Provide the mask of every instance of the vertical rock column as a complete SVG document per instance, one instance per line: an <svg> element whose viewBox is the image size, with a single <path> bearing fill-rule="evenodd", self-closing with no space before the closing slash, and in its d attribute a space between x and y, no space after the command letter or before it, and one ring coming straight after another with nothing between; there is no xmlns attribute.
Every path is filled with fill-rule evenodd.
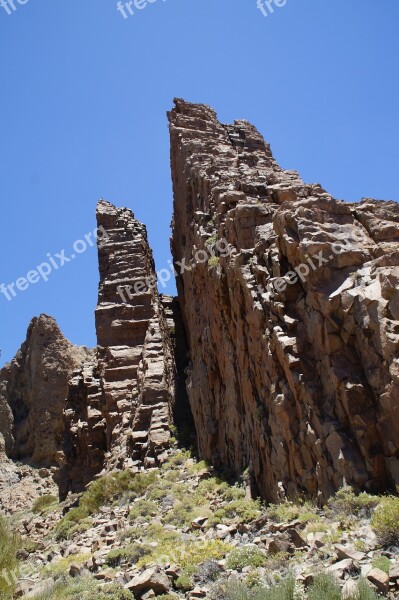
<svg viewBox="0 0 399 600"><path fill-rule="evenodd" d="M97 208L98 227L103 227L106 234L99 245L99 262L100 276L99 299L95 314L98 343L98 368L101 381L102 397L100 409L106 421L107 469L142 463L151 466L163 460L170 436L169 426L174 395L174 370L171 345L168 335L164 314L157 290L154 264L151 251L148 244L145 226L137 222L129 209L118 209L104 201L99 201Z"/></svg>

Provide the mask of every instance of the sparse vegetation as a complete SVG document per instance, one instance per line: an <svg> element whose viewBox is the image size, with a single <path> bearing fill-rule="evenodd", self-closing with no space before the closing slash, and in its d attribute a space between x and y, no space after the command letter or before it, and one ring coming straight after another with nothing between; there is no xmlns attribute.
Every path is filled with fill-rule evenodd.
<svg viewBox="0 0 399 600"><path fill-rule="evenodd" d="M398 545L399 543L399 498L391 496L383 499L375 511L371 521L371 526L377 537L379 543L383 546Z"/></svg>
<svg viewBox="0 0 399 600"><path fill-rule="evenodd" d="M241 571L245 567L263 567L266 563L266 556L264 552L255 546L247 546L235 549L231 553L228 558L227 563L228 568L235 570Z"/></svg>
<svg viewBox="0 0 399 600"><path fill-rule="evenodd" d="M326 574L320 574L315 577L313 582L310 587L307 596L309 600L341 600L341 590L339 585L336 579L332 575Z"/></svg>
<svg viewBox="0 0 399 600"><path fill-rule="evenodd" d="M377 568L383 571L389 575L390 571L391 564L390 559L384 556L380 555L378 556L374 556L372 563L373 568Z"/></svg>
<svg viewBox="0 0 399 600"><path fill-rule="evenodd" d="M371 517L373 510L377 507L381 500L379 497L370 495L366 493L356 494L351 487L346 486L339 490L328 502L328 507L334 512L339 514L350 515L357 517Z"/></svg>
<svg viewBox="0 0 399 600"><path fill-rule="evenodd" d="M208 267L213 268L217 267L218 266L220 262L220 258L216 256L213 256L208 259Z"/></svg>
<svg viewBox="0 0 399 600"><path fill-rule="evenodd" d="M79 529L75 529L76 525L98 511L104 505L114 503L123 499L130 501L143 495L149 485L153 483L158 478L158 473L156 470L145 473L141 473L135 474L127 470L101 477L90 484L87 490L81 495L79 506L70 510L57 525L55 529L55 540L69 539Z"/></svg>
<svg viewBox="0 0 399 600"><path fill-rule="evenodd" d="M119 566L122 562L126 562L130 564L134 564L141 558L147 555L151 552L151 547L147 545L136 543L128 545L124 548L117 549L111 550L108 554L106 558L106 563L111 567L115 567Z"/></svg>
<svg viewBox="0 0 399 600"><path fill-rule="evenodd" d="M12 593L15 586L15 575L19 567L19 563L16 556L17 552L21 546L20 538L13 532L6 519L0 516L0 598L7 600L12 598Z"/></svg>
<svg viewBox="0 0 399 600"><path fill-rule="evenodd" d="M317 512L314 505L309 502L302 502L298 500L298 502L285 501L279 504L268 506L266 513L270 519L277 522L288 522L299 519L304 522L311 521L320 521L320 516Z"/></svg>
<svg viewBox="0 0 399 600"><path fill-rule="evenodd" d="M66 576L61 578L52 586L45 593L35 596L34 600L62 600L66 599L71 600L135 600L130 591L124 589L118 584L109 584L101 587L92 577L80 577L75 579Z"/></svg>
<svg viewBox="0 0 399 600"><path fill-rule="evenodd" d="M35 514L39 514L45 512L55 506L58 502L58 497L51 495L43 495L36 499L33 505L32 510Z"/></svg>

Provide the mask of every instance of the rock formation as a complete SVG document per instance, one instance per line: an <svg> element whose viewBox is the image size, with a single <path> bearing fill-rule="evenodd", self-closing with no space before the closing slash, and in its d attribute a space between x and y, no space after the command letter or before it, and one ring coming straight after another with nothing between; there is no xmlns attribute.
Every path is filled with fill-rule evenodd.
<svg viewBox="0 0 399 600"><path fill-rule="evenodd" d="M344 483L372 491L388 490L399 483L399 204L368 199L354 205L335 200L318 185L305 185L297 173L280 169L261 135L245 120L222 126L212 109L178 100L169 116L174 204L172 249L177 275L178 299L159 295L154 264L145 229L128 209L119 209L101 199L97 207L97 222L103 234L98 242L100 278L98 305L95 312L97 349L76 348L63 337L55 321L45 315L31 321L26 341L12 362L0 371L0 490L17 480L19 467L9 461L23 461L31 478L33 467L49 467L58 484L61 498L83 489L96 475L118 469L139 469L159 465L167 458L171 440L170 425L172 417L186 441L193 442L189 424L194 418L200 456L244 479L248 492L272 501L303 494L324 501Z"/></svg>
<svg viewBox="0 0 399 600"><path fill-rule="evenodd" d="M171 332L174 328L173 313L168 307L168 298L161 299L157 292L155 269L145 227L136 220L130 210L117 208L102 200L97 206L98 225L104 233L98 243L100 275L99 302L95 312L98 346L96 351L74 346L63 337L54 319L45 315L33 320L28 330L27 339L12 362L0 371L0 432L5 440L1 442L9 457L36 466L53 467L62 499L71 491L81 491L99 472L128 467L154 466L166 459L170 436L170 425L174 402L175 372Z"/></svg>
<svg viewBox="0 0 399 600"><path fill-rule="evenodd" d="M96 311L96 324L98 343L98 364L103 395L102 410L106 420L108 459L109 466L123 465L128 457L140 461L146 466L151 466L161 460L170 436L169 428L174 397L174 368L171 347L163 308L157 289L154 261L148 244L145 226L135 220L131 210L118 209L101 200L97 208L98 225L104 227L108 237L99 247L100 280L99 301ZM126 442L130 446L131 452L126 453Z"/></svg>
<svg viewBox="0 0 399 600"><path fill-rule="evenodd" d="M43 314L39 317L33 319L29 326L26 340L12 361L0 371L0 433L4 435L6 451L9 457L37 465L56 466L61 445L63 432L63 412L68 389L68 382L73 372L82 362L88 353L87 348L74 346L65 339L54 319Z"/></svg>
<svg viewBox="0 0 399 600"><path fill-rule="evenodd" d="M305 185L295 171L284 171L278 166L262 136L247 121L237 121L232 125L222 125L211 108L178 100L169 116L174 203L172 250L175 262L183 265L176 281L191 359L186 382L197 431L200 454L217 466L232 469L237 475L245 472L252 482L253 489L271 501L301 493L324 500L345 482L361 489L382 490L399 483L399 204L365 199L358 205L335 200L318 185ZM213 255L206 264L196 258L212 250ZM217 241L223 240L229 254L219 252Z"/></svg>

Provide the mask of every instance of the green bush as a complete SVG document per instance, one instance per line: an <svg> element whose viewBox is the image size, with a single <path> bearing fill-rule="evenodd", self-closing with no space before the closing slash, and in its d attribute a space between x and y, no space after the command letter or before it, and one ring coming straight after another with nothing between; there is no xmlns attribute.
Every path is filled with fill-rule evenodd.
<svg viewBox="0 0 399 600"><path fill-rule="evenodd" d="M358 587L359 597L352 600L380 600L380 596L377 595L371 588L367 582L364 578L361 578L358 583Z"/></svg>
<svg viewBox="0 0 399 600"><path fill-rule="evenodd" d="M367 494L367 493L356 494L351 487L345 486L336 493L334 497L330 498L328 502L328 507L335 512L358 517L360 516L371 517L374 509L379 505L381 498Z"/></svg>
<svg viewBox="0 0 399 600"><path fill-rule="evenodd" d="M326 574L320 574L315 577L308 591L308 600L341 600L341 590L339 585L336 579L332 575Z"/></svg>
<svg viewBox="0 0 399 600"><path fill-rule="evenodd" d="M272 520L276 522L288 522L299 519L304 522L320 520L320 516L317 513L314 506L309 502L299 502L295 503L290 501L285 501L279 504L269 506L266 511L267 516Z"/></svg>
<svg viewBox="0 0 399 600"><path fill-rule="evenodd" d="M56 540L68 539L77 529L74 530L75 525L86 519L91 515L97 513L101 507L119 500L124 496L131 500L144 494L148 487L156 481L159 475L156 470L145 473L140 473L136 474L128 470L126 470L101 477L90 484L88 488L82 495L80 499L79 506L70 510L57 525L54 531Z"/></svg>
<svg viewBox="0 0 399 600"><path fill-rule="evenodd" d="M242 582L235 580L230 580L224 583L218 585L212 590L211 595L212 600L299 600L300 596L297 592L299 588L295 585L295 581L291 576L280 583L268 588L259 586L251 589ZM318 600L326 600L321 595Z"/></svg>
<svg viewBox="0 0 399 600"><path fill-rule="evenodd" d="M45 511L58 503L58 499L56 496L50 495L45 495L36 499L33 505L32 510L35 514L38 514Z"/></svg>
<svg viewBox="0 0 399 600"><path fill-rule="evenodd" d="M220 258L216 256L213 256L208 259L208 266L211 268L217 267L218 266L220 262Z"/></svg>
<svg viewBox="0 0 399 600"><path fill-rule="evenodd" d="M191 591L189 590L193 589L193 584L191 578L187 573L183 573L175 582L175 588L184 592Z"/></svg>
<svg viewBox="0 0 399 600"><path fill-rule="evenodd" d="M389 575L390 571L391 565L390 559L384 556L375 556L372 561L372 564L373 568L377 568Z"/></svg>
<svg viewBox="0 0 399 600"><path fill-rule="evenodd" d="M261 503L257 500L250 500L243 498L230 501L226 506L215 511L210 517L208 521L208 525L211 526L236 519L243 523L247 523L252 521L261 515Z"/></svg>
<svg viewBox="0 0 399 600"><path fill-rule="evenodd" d="M139 518L150 519L158 514L159 510L158 505L153 501L141 499L134 503L132 508L130 512L130 518L134 520Z"/></svg>
<svg viewBox="0 0 399 600"><path fill-rule="evenodd" d="M12 593L15 586L15 582L18 572L19 563L16 557L17 552L22 546L20 538L11 529L7 521L2 517L0 517L0 598L7 600L12 597Z"/></svg>
<svg viewBox="0 0 399 600"><path fill-rule="evenodd" d="M371 526L376 536L379 543L384 546L395 545L399 545L399 498L391 496L383 499L378 507L377 507L371 520Z"/></svg>
<svg viewBox="0 0 399 600"><path fill-rule="evenodd" d="M90 577L71 578L66 576L59 579L48 592L35 596L35 600L127 600L135 600L131 592L122 588L119 584L108 584L101 587L96 580Z"/></svg>
<svg viewBox="0 0 399 600"><path fill-rule="evenodd" d="M129 545L124 548L114 549L109 552L106 558L106 563L112 567L118 567L121 563L126 562L130 564L134 564L141 558L145 556L151 552L152 548L143 544L134 543Z"/></svg>
<svg viewBox="0 0 399 600"><path fill-rule="evenodd" d="M245 567L260 567L265 566L266 562L266 556L264 552L258 548L254 546L245 546L247 547L238 548L232 551L227 560L227 565L229 569L237 570L241 571Z"/></svg>

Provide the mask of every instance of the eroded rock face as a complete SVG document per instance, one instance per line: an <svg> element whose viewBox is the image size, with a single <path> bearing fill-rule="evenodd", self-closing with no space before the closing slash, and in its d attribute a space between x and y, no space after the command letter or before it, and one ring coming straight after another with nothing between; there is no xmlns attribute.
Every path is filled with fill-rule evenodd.
<svg viewBox="0 0 399 600"><path fill-rule="evenodd" d="M99 201L97 208L98 227L103 227L108 236L99 247L100 286L99 291L99 302L95 312L98 343L98 367L103 395L101 409L106 421L107 463L108 468L132 464L136 461L150 467L166 458L165 451L169 447L171 413L174 399L174 365L171 346L164 312L157 289L154 263L149 245L145 226L138 222L130 210L117 208L104 201Z"/></svg>
<svg viewBox="0 0 399 600"><path fill-rule="evenodd" d="M166 459L171 435L170 426L174 401L175 370L172 345L164 309L156 287L155 269L151 251L148 244L145 226L138 222L130 210L118 208L102 200L97 204L97 220L103 234L98 246L100 278L99 299L95 314L98 343L96 355L87 360L71 379L65 411L64 461L60 477L60 497L65 497L69 491L80 491L99 473L115 469L147 467L158 465Z"/></svg>
<svg viewBox="0 0 399 600"><path fill-rule="evenodd" d="M236 121L234 125L222 125L211 108L178 100L170 115L171 161L174 192L174 210L172 250L175 261L189 265L176 279L191 358L187 383L201 455L220 467L229 467L238 474L248 470L255 490L271 501L304 492L323 501L345 482L358 488L385 489L399 482L399 204L366 199L359 204L348 204L334 199L318 185L305 185L295 171L283 171L274 160L269 147L254 127L245 121ZM196 260L197 252L212 249L215 256L207 262ZM217 248L216 241L228 240Z"/></svg>
<svg viewBox="0 0 399 600"><path fill-rule="evenodd" d="M33 465L56 465L61 446L64 427L63 412L68 391L68 383L73 371L79 367L88 353L88 349L84 347L76 347L64 338L55 320L43 314L39 317L33 319L29 326L26 340L12 361L0 371L0 429L5 441L5 448L9 457L27 462Z"/></svg>
<svg viewBox="0 0 399 600"><path fill-rule="evenodd" d="M99 300L95 313L98 344L96 351L75 347L63 337L54 319L43 315L33 320L29 328L27 339L13 361L0 372L0 419L1 447L11 459L25 461L33 465L52 466L62 499L70 492L80 492L98 474L116 469L158 466L166 459L171 437L170 428L175 396L175 371L172 339L173 315L168 306L172 301L158 296L154 264L145 229L128 209L119 209L102 200L97 207L97 218L102 234L98 244L100 277Z"/></svg>

